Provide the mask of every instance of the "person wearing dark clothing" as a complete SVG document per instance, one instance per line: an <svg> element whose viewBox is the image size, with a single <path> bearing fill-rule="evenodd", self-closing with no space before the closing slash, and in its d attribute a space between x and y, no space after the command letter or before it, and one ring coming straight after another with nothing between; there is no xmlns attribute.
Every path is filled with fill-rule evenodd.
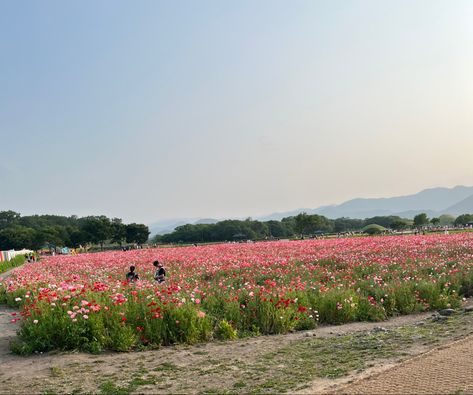
<svg viewBox="0 0 473 395"><path fill-rule="evenodd" d="M155 273L154 278L158 284L161 284L165 282L166 271L165 270L162 263L161 263L157 260L153 262L153 264L156 268L156 272Z"/></svg>
<svg viewBox="0 0 473 395"><path fill-rule="evenodd" d="M126 275L126 280L129 282L135 282L140 279L137 273L135 273L135 266L130 266L130 273L129 271Z"/></svg>

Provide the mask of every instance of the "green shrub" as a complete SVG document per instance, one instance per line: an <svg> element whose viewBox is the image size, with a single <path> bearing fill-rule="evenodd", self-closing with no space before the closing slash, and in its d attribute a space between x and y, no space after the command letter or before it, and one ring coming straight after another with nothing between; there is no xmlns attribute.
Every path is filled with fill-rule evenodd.
<svg viewBox="0 0 473 395"><path fill-rule="evenodd" d="M234 340L238 338L237 333L237 331L233 328L229 322L225 320L221 320L218 325L215 331L215 335L217 339L226 340Z"/></svg>
<svg viewBox="0 0 473 395"><path fill-rule="evenodd" d="M380 225L375 224L371 224L366 226L362 229L362 232L370 235L374 235L381 234L387 230L386 228Z"/></svg>

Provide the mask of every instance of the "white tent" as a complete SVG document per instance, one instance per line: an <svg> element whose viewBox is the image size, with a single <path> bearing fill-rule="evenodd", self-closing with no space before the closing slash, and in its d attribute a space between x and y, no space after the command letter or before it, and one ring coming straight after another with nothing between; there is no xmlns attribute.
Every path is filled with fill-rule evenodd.
<svg viewBox="0 0 473 395"><path fill-rule="evenodd" d="M19 255L23 255L31 253L35 252L34 251L26 249L24 249L17 251L13 250L5 251L3 255L5 256L6 260L7 261L8 261L14 258Z"/></svg>

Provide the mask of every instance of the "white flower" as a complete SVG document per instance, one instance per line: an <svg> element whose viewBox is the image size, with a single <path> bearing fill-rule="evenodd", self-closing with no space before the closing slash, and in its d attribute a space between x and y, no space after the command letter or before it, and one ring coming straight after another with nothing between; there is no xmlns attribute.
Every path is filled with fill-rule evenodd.
<svg viewBox="0 0 473 395"><path fill-rule="evenodd" d="M36 318L33 322L34 324L38 324L38 320Z"/></svg>

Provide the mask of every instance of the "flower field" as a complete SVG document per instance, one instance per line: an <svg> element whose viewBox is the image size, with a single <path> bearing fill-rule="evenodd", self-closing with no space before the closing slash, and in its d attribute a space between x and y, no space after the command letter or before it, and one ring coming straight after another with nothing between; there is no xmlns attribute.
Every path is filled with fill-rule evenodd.
<svg viewBox="0 0 473 395"><path fill-rule="evenodd" d="M270 242L249 244L227 244L193 247L168 248L49 257L16 270L9 279L0 282L0 303L21 307L21 314L12 316L12 321L20 321L19 342L13 346L16 352L27 353L57 349L97 352L106 349L121 351L179 343L192 343L218 339L234 339L239 337L279 333L313 328L319 323L341 323L360 320L381 320L394 315L460 305L462 297L473 295L473 236L468 233L451 235L372 237L320 240ZM153 279L154 268L151 263L157 259L165 264L168 279L165 284L157 284ZM124 279L130 265L135 265L141 280L128 284Z"/></svg>

